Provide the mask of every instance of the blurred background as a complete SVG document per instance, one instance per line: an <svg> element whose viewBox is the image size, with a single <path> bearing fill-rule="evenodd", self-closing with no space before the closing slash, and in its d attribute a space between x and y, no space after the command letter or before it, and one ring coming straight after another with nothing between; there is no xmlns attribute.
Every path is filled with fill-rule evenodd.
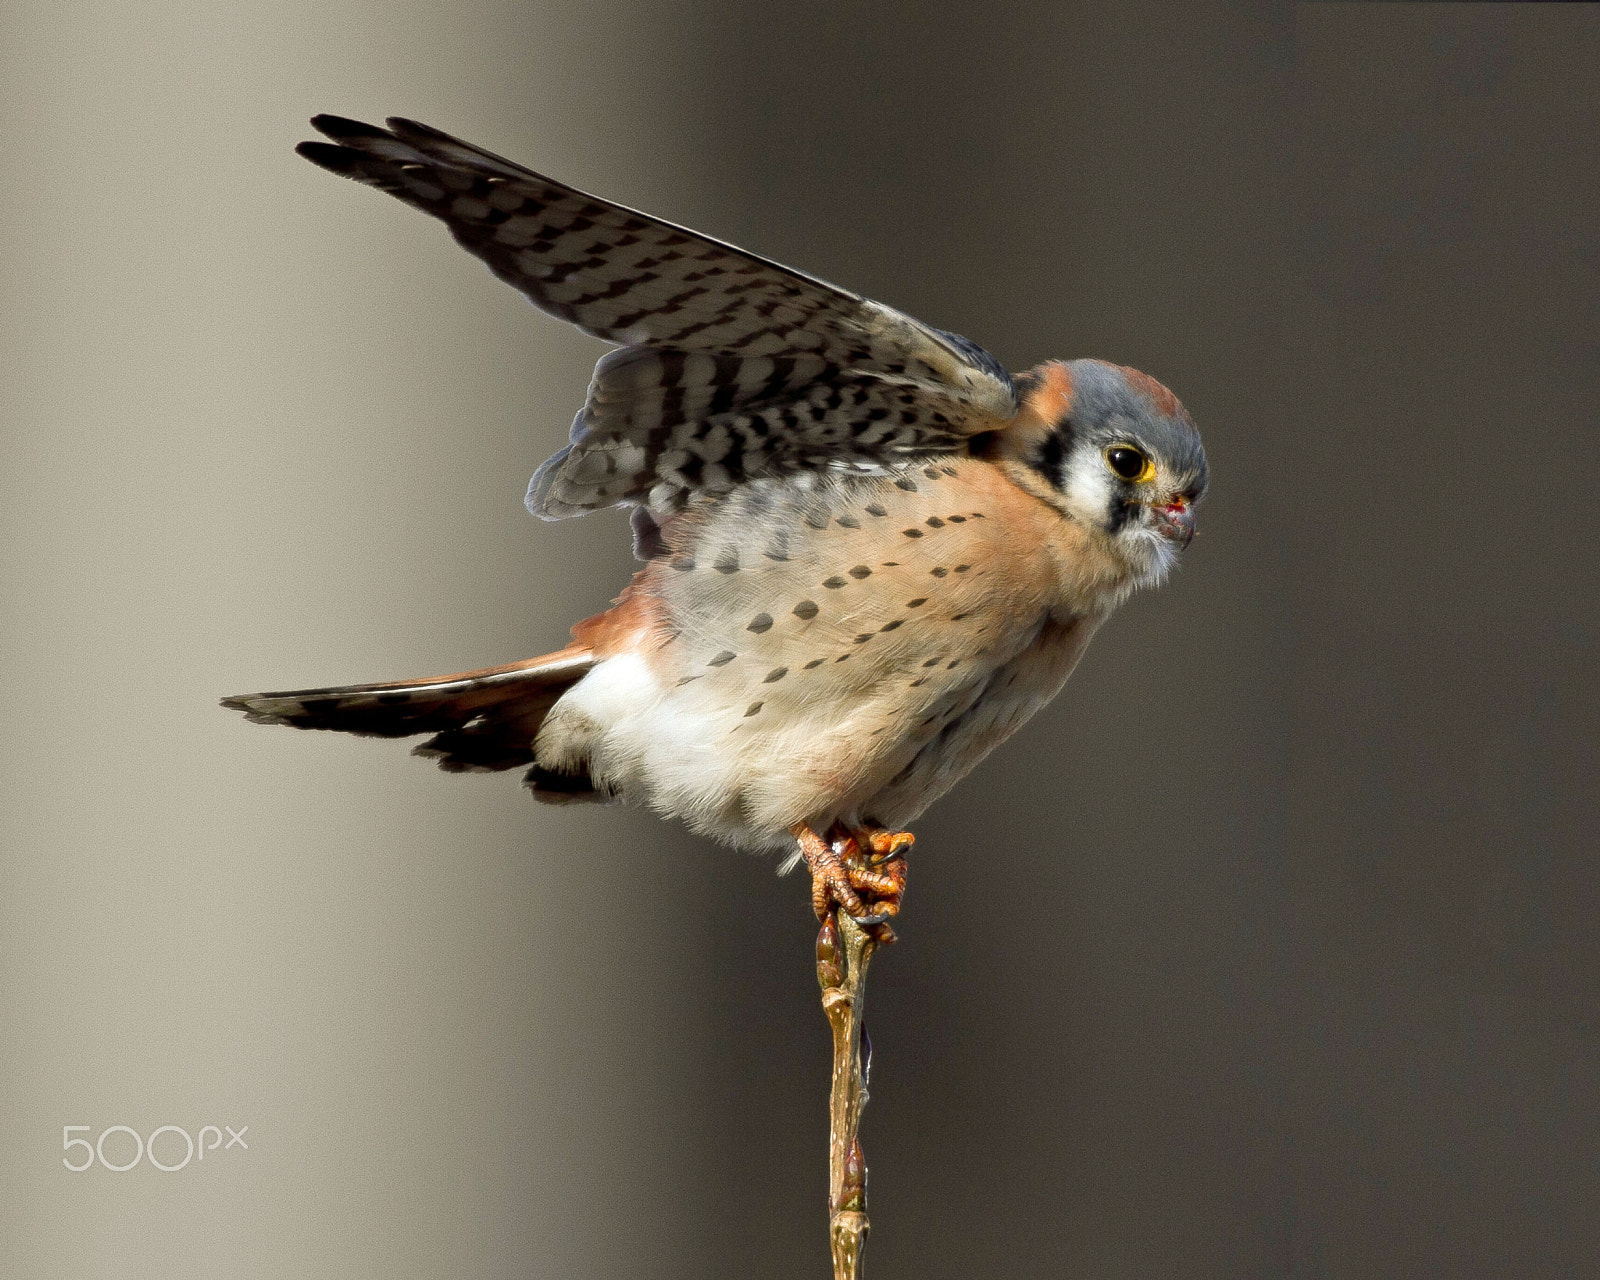
<svg viewBox="0 0 1600 1280"><path fill-rule="evenodd" d="M633 571L622 516L541 525L520 507L527 476L562 440L601 345L533 311L423 217L293 156L312 112L415 116L571 182L820 274L984 343L1012 368L1094 354L1147 369L1177 390L1204 429L1215 483L1182 573L1109 624L1061 698L921 822L902 942L873 966L872 1275L883 1277L1550 1277L1592 1273L1600 1248L1600 1022L1597 1018L1595 432L1600 352L1600 13L1584 5L1082 5L608 3L69 3L12 7L0 56L0 290L0 646L0 1270L21 1277L825 1276L826 1025L817 1004L806 884L635 811L536 807L510 775L447 777L388 743L253 728L215 706L221 694L457 671L553 649ZM63 1169L64 1125L244 1132L176 1173Z"/></svg>

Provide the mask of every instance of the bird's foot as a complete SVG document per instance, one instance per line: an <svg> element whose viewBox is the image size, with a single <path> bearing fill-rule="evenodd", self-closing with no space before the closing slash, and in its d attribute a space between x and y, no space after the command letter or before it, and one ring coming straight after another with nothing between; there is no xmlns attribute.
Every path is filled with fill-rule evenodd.
<svg viewBox="0 0 1600 1280"><path fill-rule="evenodd" d="M910 831L890 831L876 826L857 829L850 833L860 847L868 852L870 862L874 865L895 859L913 846L916 838Z"/></svg>
<svg viewBox="0 0 1600 1280"><path fill-rule="evenodd" d="M790 829L799 843L801 854L812 876L812 906L819 919L825 919L835 904L882 944L897 939L887 920L900 912L908 869L903 853L915 841L910 832L891 832L878 828L851 829L837 823L825 839L804 823Z"/></svg>
<svg viewBox="0 0 1600 1280"><path fill-rule="evenodd" d="M883 917L899 914L907 880L908 864L903 854L914 844L915 837L908 831L891 831L875 826L849 828L839 824L830 833L834 847L839 851L850 883L857 891L871 896L873 914Z"/></svg>

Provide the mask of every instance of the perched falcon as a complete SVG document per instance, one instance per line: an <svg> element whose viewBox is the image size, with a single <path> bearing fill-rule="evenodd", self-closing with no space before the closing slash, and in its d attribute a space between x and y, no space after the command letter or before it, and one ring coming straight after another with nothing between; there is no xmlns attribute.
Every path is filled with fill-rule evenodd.
<svg viewBox="0 0 1600 1280"><path fill-rule="evenodd" d="M1174 395L1146 374L1093 359L1047 363L1015 378L979 346L880 304L708 237L580 192L419 123L391 118L386 129L324 114L312 122L331 142L303 142L298 151L319 166L378 188L443 221L457 241L542 309L618 346L599 360L568 445L537 470L526 497L530 512L550 520L615 505L631 507L636 555L646 563L610 610L579 623L560 652L502 667L429 679L226 698L252 721L387 737L432 734L416 751L452 771L528 768L526 783L540 799L636 800L738 847L793 850L810 865L819 915L833 902L871 924L897 909L907 825L1058 691L1103 619L1136 588L1159 584L1191 537L1207 470L1199 433Z"/></svg>

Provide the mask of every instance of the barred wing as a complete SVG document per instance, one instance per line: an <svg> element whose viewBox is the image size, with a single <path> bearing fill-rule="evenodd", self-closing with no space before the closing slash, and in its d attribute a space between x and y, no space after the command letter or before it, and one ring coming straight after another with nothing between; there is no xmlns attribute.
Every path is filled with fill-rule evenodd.
<svg viewBox="0 0 1600 1280"><path fill-rule="evenodd" d="M622 502L669 506L687 492L728 487L749 476L797 467L892 464L911 456L957 450L968 435L998 428L1016 412L1015 390L1005 370L983 349L884 306L716 240L572 189L424 125L391 118L388 130L329 115L312 121L334 143L302 142L299 152L320 166L381 189L445 222L455 239L542 309L624 349L601 360L570 446L542 468L529 492L529 508L550 518Z"/></svg>

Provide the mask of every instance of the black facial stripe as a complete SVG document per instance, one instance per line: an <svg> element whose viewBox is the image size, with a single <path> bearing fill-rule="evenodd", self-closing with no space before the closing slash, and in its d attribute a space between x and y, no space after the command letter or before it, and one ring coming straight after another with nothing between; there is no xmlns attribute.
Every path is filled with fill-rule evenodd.
<svg viewBox="0 0 1600 1280"><path fill-rule="evenodd" d="M1061 469L1071 438L1073 427L1070 419L1063 419L1043 439L1028 461L1030 466L1041 474L1053 487L1060 488L1062 480Z"/></svg>
<svg viewBox="0 0 1600 1280"><path fill-rule="evenodd" d="M1121 531L1127 524L1133 512L1134 502L1122 493L1113 493L1107 524L1107 532L1114 535Z"/></svg>

